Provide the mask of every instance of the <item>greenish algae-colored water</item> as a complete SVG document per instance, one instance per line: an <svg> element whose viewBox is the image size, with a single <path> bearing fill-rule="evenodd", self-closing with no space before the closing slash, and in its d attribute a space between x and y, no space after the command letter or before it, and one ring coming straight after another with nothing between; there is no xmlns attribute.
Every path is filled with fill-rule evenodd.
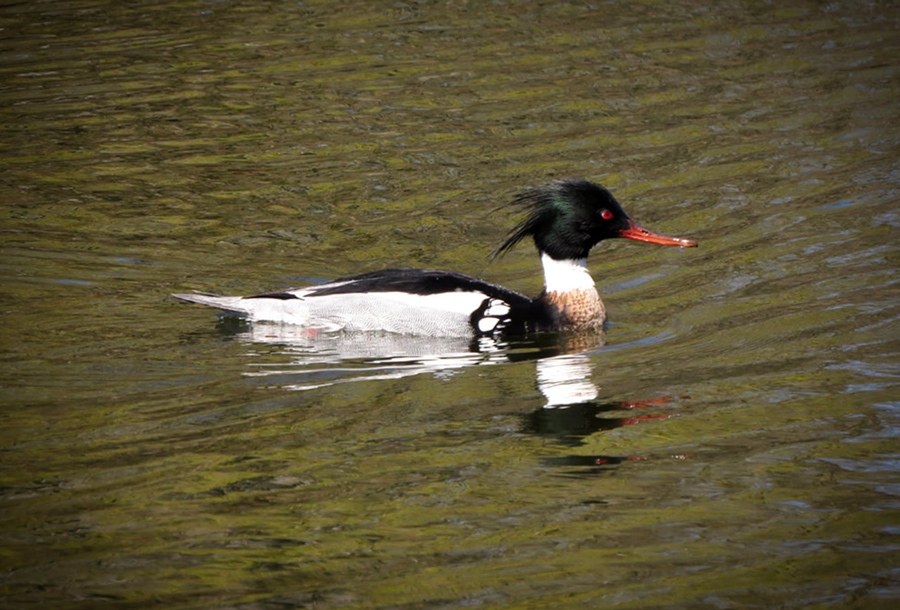
<svg viewBox="0 0 900 610"><path fill-rule="evenodd" d="M900 163L900 14L892 2L744 3L380 3L106 2L21 2L0 7L0 311L3 315L0 433L0 606L12 608L676 608L894 608L900 597L900 344L897 337ZM700 240L697 251L604 242L589 261L611 316L605 339L551 337L479 345L387 336L314 338L292 329L217 321L211 310L176 303L166 295L194 289L245 294L392 266L450 267L529 293L541 290L538 260L526 246L488 265L487 255L516 220L497 207L525 187L564 177L587 177L608 185L635 219L653 230Z"/></svg>

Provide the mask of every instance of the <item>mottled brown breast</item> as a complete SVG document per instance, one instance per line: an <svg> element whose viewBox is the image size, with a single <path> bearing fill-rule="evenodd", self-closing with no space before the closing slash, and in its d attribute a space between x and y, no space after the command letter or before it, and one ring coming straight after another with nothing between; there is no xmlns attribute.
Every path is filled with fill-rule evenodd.
<svg viewBox="0 0 900 610"><path fill-rule="evenodd" d="M559 292L545 292L540 297L555 313L558 321L556 329L566 331L579 331L595 329L601 329L606 319L605 308L596 289Z"/></svg>

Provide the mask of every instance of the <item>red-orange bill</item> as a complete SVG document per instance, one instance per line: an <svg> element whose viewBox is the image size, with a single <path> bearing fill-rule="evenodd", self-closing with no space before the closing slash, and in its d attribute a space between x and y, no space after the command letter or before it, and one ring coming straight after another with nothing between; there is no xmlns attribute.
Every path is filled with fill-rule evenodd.
<svg viewBox="0 0 900 610"><path fill-rule="evenodd" d="M654 233L640 226L629 219L629 228L619 231L616 236L655 244L687 247L698 247L698 242L689 239L670 237Z"/></svg>

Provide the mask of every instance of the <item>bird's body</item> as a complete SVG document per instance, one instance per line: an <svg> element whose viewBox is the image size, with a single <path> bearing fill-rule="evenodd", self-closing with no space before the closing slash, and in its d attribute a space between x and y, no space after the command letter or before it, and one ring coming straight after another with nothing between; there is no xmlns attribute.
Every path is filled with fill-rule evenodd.
<svg viewBox="0 0 900 610"><path fill-rule="evenodd" d="M606 189L588 181L572 180L555 183L521 195L511 205L524 207L527 215L495 253L505 252L526 237L533 237L542 259L546 287L535 299L457 272L415 269L389 269L343 278L319 285L243 297L220 296L203 293L172 295L180 299L210 306L253 320L293 324L317 330L358 332L377 331L432 336L483 336L499 334L521 334L546 331L577 332L602 329L607 314L585 263L589 250L604 238L623 237L665 245L696 246L696 242L654 234L633 223Z"/></svg>
<svg viewBox="0 0 900 610"><path fill-rule="evenodd" d="M336 280L319 285L246 297L224 297L202 294L173 295L178 298L219 308L254 320L279 322L304 326L324 331L345 331L354 332L377 331L434 336L462 336L492 333L508 313L514 310L530 314L535 302L531 299L509 290L454 272L417 269L389 269ZM532 330L523 326L521 332Z"/></svg>

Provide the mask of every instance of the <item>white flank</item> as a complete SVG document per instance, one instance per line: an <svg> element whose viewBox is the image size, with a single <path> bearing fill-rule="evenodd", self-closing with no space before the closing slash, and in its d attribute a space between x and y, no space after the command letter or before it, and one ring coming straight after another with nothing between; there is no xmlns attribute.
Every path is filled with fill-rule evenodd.
<svg viewBox="0 0 900 610"><path fill-rule="evenodd" d="M542 262L545 279L545 288L548 293L553 292L563 293L573 291L595 289L595 283L586 266L586 259L568 260L557 260L542 252Z"/></svg>
<svg viewBox="0 0 900 610"><path fill-rule="evenodd" d="M464 336L472 334L469 319L473 311L477 310L487 296L478 292L459 292L422 295L400 292L378 292L309 296L294 300L254 299L257 303L249 313L254 320L269 320L320 328L329 331L383 331L395 333L434 336Z"/></svg>
<svg viewBox="0 0 900 610"><path fill-rule="evenodd" d="M470 316L483 302L486 297L485 293L466 291L456 291L452 292L443 292L430 295L421 295L403 292L366 293L371 298L383 297L395 303L414 309L435 309Z"/></svg>
<svg viewBox="0 0 900 610"><path fill-rule="evenodd" d="M475 291L456 291L425 295L401 292L375 292L345 293L314 296L310 294L318 287L308 287L291 291L298 299L225 297L205 294L176 294L177 298L218 308L243 315L251 320L296 325L326 331L383 331L393 333L429 336L457 337L472 336L470 320L472 313L480 308L488 297L483 293ZM506 314L510 307L501 301L495 301L491 308L493 315ZM499 322L493 317L490 323L494 326Z"/></svg>

